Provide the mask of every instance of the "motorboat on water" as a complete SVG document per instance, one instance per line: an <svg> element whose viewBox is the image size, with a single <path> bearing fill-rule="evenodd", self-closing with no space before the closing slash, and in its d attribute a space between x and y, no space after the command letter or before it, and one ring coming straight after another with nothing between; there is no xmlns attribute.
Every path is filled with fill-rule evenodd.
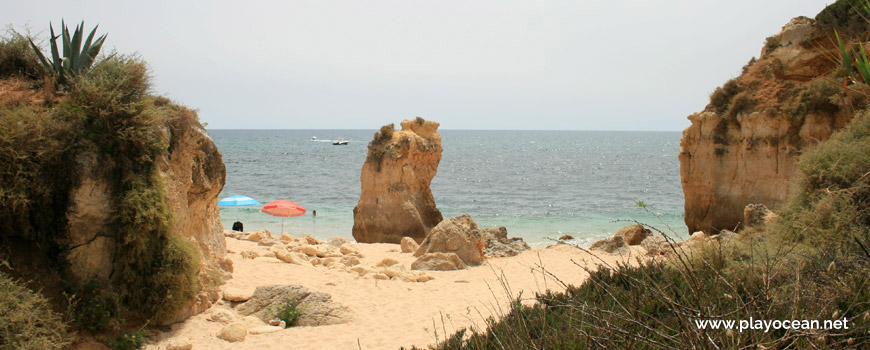
<svg viewBox="0 0 870 350"><path fill-rule="evenodd" d="M343 139L344 138L340 138L333 141L333 145L348 145L348 141Z"/></svg>
<svg viewBox="0 0 870 350"><path fill-rule="evenodd" d="M311 141L315 142L318 141L316 136L312 136Z"/></svg>

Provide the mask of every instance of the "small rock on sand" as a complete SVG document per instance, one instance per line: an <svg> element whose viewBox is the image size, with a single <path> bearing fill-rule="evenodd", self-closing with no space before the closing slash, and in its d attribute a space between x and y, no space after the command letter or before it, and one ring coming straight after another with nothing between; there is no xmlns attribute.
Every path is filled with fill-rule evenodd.
<svg viewBox="0 0 870 350"><path fill-rule="evenodd" d="M185 339L181 340L175 339L170 341L166 348L168 350L190 350L193 348L193 344L192 344L190 339Z"/></svg>
<svg viewBox="0 0 870 350"><path fill-rule="evenodd" d="M248 330L249 335L250 334L261 334L272 333L280 331L285 328L284 327L280 327L280 323L279 326L269 326L271 325L255 327Z"/></svg>
<svg viewBox="0 0 870 350"><path fill-rule="evenodd" d="M360 264L361 262L358 257L350 256L345 256L341 258L341 263L349 267L355 266Z"/></svg>
<svg viewBox="0 0 870 350"><path fill-rule="evenodd" d="M341 245L339 249L340 253L343 254L360 254L359 250L358 250L350 244L346 243L342 245Z"/></svg>
<svg viewBox="0 0 870 350"><path fill-rule="evenodd" d="M236 317L231 313L227 311L222 311L218 310L211 313L207 319L209 321L216 322L224 324L228 324L233 322Z"/></svg>
<svg viewBox="0 0 870 350"><path fill-rule="evenodd" d="M401 264L398 260L390 258L385 258L375 265L375 267L388 267L394 265Z"/></svg>
<svg viewBox="0 0 870 350"><path fill-rule="evenodd" d="M254 242L258 242L263 239L266 238L271 238L271 232L267 230L261 230L263 231L258 231L250 234L245 237L245 241L246 240Z"/></svg>
<svg viewBox="0 0 870 350"><path fill-rule="evenodd" d="M280 250L275 252L275 254L276 258L286 263L299 264L303 263L302 262L296 254L296 253L289 252L285 250Z"/></svg>
<svg viewBox="0 0 870 350"><path fill-rule="evenodd" d="M231 287L227 287L224 291L223 295L223 299L228 301L235 302L243 302L248 300L253 296L253 291L248 291L238 288Z"/></svg>
<svg viewBox="0 0 870 350"><path fill-rule="evenodd" d="M303 238L307 244L316 245L326 243L322 241L310 236L304 236Z"/></svg>
<svg viewBox="0 0 870 350"><path fill-rule="evenodd" d="M225 340L229 342L240 342L245 340L247 333L247 327L244 323L238 322L223 327L216 336L219 338Z"/></svg>
<svg viewBox="0 0 870 350"><path fill-rule="evenodd" d="M258 245L261 246L273 246L277 244L281 244L281 241L276 239L270 238L265 238L258 241Z"/></svg>
<svg viewBox="0 0 870 350"><path fill-rule="evenodd" d="M404 253L412 253L416 251L419 247L419 244L413 239L409 237L403 237L400 243L401 247L401 251Z"/></svg>
<svg viewBox="0 0 870 350"><path fill-rule="evenodd" d="M345 244L350 243L350 241L342 237L335 236L337 237L334 237L328 241L328 244L337 248L340 247Z"/></svg>
<svg viewBox="0 0 870 350"><path fill-rule="evenodd" d="M558 240L562 241L565 240L571 240L575 238L572 235L566 234L558 238Z"/></svg>
<svg viewBox="0 0 870 350"><path fill-rule="evenodd" d="M457 254L453 253L428 253L423 255L413 262L411 266L412 270L425 270L444 271L465 269L468 266L461 260Z"/></svg>

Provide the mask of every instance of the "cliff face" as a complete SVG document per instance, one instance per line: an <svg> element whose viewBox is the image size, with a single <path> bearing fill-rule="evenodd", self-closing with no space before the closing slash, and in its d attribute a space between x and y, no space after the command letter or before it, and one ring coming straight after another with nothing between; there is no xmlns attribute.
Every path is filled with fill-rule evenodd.
<svg viewBox="0 0 870 350"><path fill-rule="evenodd" d="M29 283L31 288L54 300L58 308L65 308L70 295L75 295L74 305L85 305L73 312L97 317L118 318L154 325L172 323L203 311L218 298L218 286L224 273L220 267L226 253L223 228L219 220L217 198L225 183L225 170L220 152L197 120L196 113L164 98L138 94L125 101L102 104L101 94L89 94L78 86L70 87L70 92L43 99L24 82L0 79L0 185L0 220L6 224L0 229L0 253L1 269ZM102 90L128 92L127 88L101 86ZM116 64L121 68L134 68L141 63ZM104 305L105 310L90 310L92 305ZM115 305L104 300L118 300Z"/></svg>
<svg viewBox="0 0 870 350"><path fill-rule="evenodd" d="M362 167L361 180L361 195L359 203L354 209L353 236L359 243L400 243L402 237L411 237L419 243L424 239L427 233L443 219L441 213L436 207L430 188L431 180L436 174L442 151L440 135L437 131L439 123L418 119L401 121L401 131L393 131L393 125L386 126L376 133L374 139L369 145L368 157Z"/></svg>
<svg viewBox="0 0 870 350"><path fill-rule="evenodd" d="M711 95L711 103L702 111L690 115L691 126L684 130L679 158L682 184L685 196L685 220L690 232L703 231L711 234L723 229L733 230L742 226L744 206L760 202L773 210L784 202L789 192L790 181L798 174L797 158L805 149L829 138L834 132L848 124L855 104L859 103L860 97L847 94L833 81L842 81L843 77L836 74L837 63L830 54L837 51L832 44L833 33L821 27L815 20L800 17L792 20L777 35L770 37L757 61L753 58L739 77L730 81Z"/></svg>
<svg viewBox="0 0 870 350"><path fill-rule="evenodd" d="M201 257L198 283L199 295L173 315L167 315L163 323L179 321L203 311L218 299L218 287L208 275L220 271L219 262L226 254L225 239L218 209L218 196L225 183L225 169L221 155L214 143L201 127L179 120L173 120L158 128L163 143L169 146L169 151L154 160L169 210L172 215L170 232L197 246ZM113 233L112 218L117 213L113 205L118 199L111 175L103 171L114 160L93 147L78 154L76 161L79 174L79 180L72 186L66 225L71 248L64 258L69 264L67 277L80 286L91 279L108 280L118 277L118 255L126 252L117 250L119 237Z"/></svg>

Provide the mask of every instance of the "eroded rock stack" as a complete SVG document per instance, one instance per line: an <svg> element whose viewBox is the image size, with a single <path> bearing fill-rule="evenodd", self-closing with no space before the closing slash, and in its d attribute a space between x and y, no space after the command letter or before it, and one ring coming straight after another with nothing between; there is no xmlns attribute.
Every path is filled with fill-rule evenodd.
<svg viewBox="0 0 870 350"><path fill-rule="evenodd" d="M423 240L429 231L443 219L441 212L437 209L430 188L431 180L436 174L442 151L441 137L437 131L439 123L418 118L414 120L405 120L401 122L401 130L395 132L392 125L384 126L369 144L368 156L362 168L361 181L361 196L358 204L354 209L353 237L360 243L400 243L402 237L410 237L419 242Z"/></svg>

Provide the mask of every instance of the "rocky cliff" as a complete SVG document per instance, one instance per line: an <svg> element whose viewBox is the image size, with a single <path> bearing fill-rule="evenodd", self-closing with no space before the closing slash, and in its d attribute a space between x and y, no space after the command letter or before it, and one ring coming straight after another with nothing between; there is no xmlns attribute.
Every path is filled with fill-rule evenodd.
<svg viewBox="0 0 870 350"><path fill-rule="evenodd" d="M419 117L415 120L405 120L401 122L401 130L395 132L393 124L382 127L370 143L367 158L362 168L361 179L361 196L358 204L354 209L353 237L359 242L366 243L399 243L403 237L411 237L419 243L423 240L429 231L443 219L441 213L436 207L430 188L431 181L436 174L442 151L440 134L436 131L440 124L432 121L426 121Z"/></svg>
<svg viewBox="0 0 870 350"><path fill-rule="evenodd" d="M864 103L862 94L848 93L840 86L845 78L836 61L833 30L843 20L829 8L814 19L799 17L792 20L777 34L768 39L759 59L753 58L743 69L742 74L714 91L709 105L702 111L690 115L691 126L684 130L679 157L682 186L685 194L685 220L690 232L701 231L711 234L723 229L734 230L742 226L744 206L758 202L774 209L784 202L789 192L790 181L798 174L797 159L804 150L828 138L836 131L848 124L856 106Z"/></svg>
<svg viewBox="0 0 870 350"><path fill-rule="evenodd" d="M31 287L54 299L58 309L69 307L82 328L98 332L119 319L156 325L176 322L204 310L218 298L217 289L222 277L221 262L226 252L222 226L219 220L217 198L225 183L225 170L220 152L197 120L196 112L165 99L149 95L144 63L133 60L106 60L101 67L130 71L119 77L141 81L100 79L84 80L68 87L68 92L40 99L27 93L29 84L0 80L6 100L0 99L0 217L5 224L0 231L0 261L8 261L7 272L31 282ZM104 98L114 92L115 99Z"/></svg>

